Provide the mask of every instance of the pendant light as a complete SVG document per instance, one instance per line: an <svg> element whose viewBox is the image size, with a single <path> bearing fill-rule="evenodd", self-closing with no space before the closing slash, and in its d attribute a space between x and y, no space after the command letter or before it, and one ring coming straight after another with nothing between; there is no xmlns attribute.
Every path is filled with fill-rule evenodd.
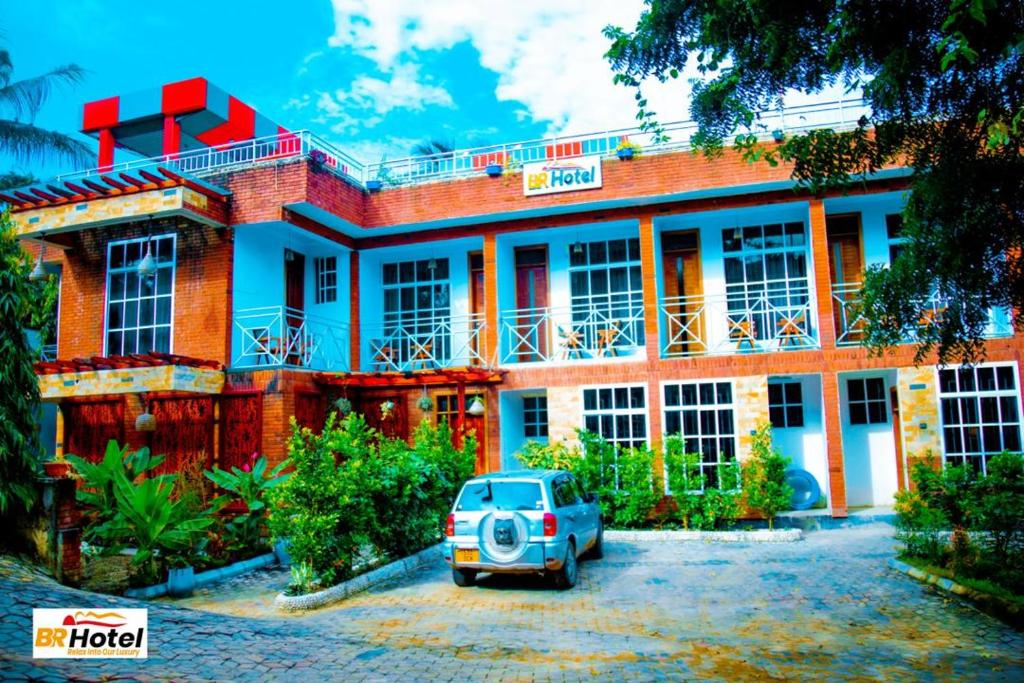
<svg viewBox="0 0 1024 683"><path fill-rule="evenodd" d="M156 429L156 420L154 415L149 412L147 399L144 396L143 401L143 412L136 417L135 424L136 431L141 432L154 432Z"/></svg>
<svg viewBox="0 0 1024 683"><path fill-rule="evenodd" d="M469 415L477 417L484 415L485 411L485 406L479 395L473 397L472 401L466 411Z"/></svg>
<svg viewBox="0 0 1024 683"><path fill-rule="evenodd" d="M34 267L29 276L29 280L33 282L39 282L47 279L48 275L44 267L45 242L42 242L38 256Z"/></svg>
<svg viewBox="0 0 1024 683"><path fill-rule="evenodd" d="M157 263L152 254L151 247L152 219L150 215L147 225L147 229L146 252L143 258L140 262L137 268L138 273L143 276L150 276L155 274L157 270Z"/></svg>

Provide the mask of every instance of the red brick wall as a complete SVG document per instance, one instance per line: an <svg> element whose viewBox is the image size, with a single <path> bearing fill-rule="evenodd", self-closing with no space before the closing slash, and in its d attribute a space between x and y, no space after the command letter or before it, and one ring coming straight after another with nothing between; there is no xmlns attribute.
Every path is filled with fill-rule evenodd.
<svg viewBox="0 0 1024 683"><path fill-rule="evenodd" d="M177 233L177 262L175 275L172 352L227 363L232 257L231 230L216 229L184 221L173 224L159 220L153 227L153 234ZM58 352L59 358L102 356L104 346L107 246L111 241L146 236L146 229L141 224L107 227L72 233L67 237L70 249L64 253Z"/></svg>

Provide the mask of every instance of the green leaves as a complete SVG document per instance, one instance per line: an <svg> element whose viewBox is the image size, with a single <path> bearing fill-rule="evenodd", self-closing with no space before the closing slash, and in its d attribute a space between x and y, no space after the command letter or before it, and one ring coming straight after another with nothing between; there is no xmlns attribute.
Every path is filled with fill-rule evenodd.
<svg viewBox="0 0 1024 683"><path fill-rule="evenodd" d="M773 528L774 518L778 512L790 509L793 493L792 487L787 483L785 473L790 461L775 449L772 443L772 427L770 423L760 424L751 439L751 457L743 463L743 487L748 507L761 513L768 521L769 529Z"/></svg>

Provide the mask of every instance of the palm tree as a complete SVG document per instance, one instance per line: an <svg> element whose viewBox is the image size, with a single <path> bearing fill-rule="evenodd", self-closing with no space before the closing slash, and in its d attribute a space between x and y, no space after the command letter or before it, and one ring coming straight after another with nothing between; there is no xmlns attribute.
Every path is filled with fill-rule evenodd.
<svg viewBox="0 0 1024 683"><path fill-rule="evenodd" d="M53 159L70 162L76 165L86 165L95 155L86 144L63 133L41 128L33 124L35 117L47 99L54 86L79 84L85 76L85 70L74 64L59 66L44 74L22 80L12 81L13 64L8 50L0 48L0 153L8 154L20 163Z"/></svg>

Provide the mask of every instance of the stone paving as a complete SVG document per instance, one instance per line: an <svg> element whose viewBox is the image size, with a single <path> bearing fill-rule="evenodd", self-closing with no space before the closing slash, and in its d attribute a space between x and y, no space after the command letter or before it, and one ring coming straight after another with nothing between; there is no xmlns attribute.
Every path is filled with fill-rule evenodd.
<svg viewBox="0 0 1024 683"><path fill-rule="evenodd" d="M484 577L478 588L455 588L445 566L429 566L403 581L384 585L317 612L295 616L277 614L270 603L275 592L287 579L282 571L261 572L229 583L187 601L150 603L149 660L31 660L31 607L141 606L130 600L95 595L64 588L8 559L0 560L0 593L7 604L0 622L0 680L121 678L211 680L521 680L808 679L845 680L1024 680L1024 635L960 602L943 596L886 567L894 546L891 526L871 525L810 533L804 541L791 544L609 543L605 560L582 564L580 584L573 591L559 592L531 577Z"/></svg>

